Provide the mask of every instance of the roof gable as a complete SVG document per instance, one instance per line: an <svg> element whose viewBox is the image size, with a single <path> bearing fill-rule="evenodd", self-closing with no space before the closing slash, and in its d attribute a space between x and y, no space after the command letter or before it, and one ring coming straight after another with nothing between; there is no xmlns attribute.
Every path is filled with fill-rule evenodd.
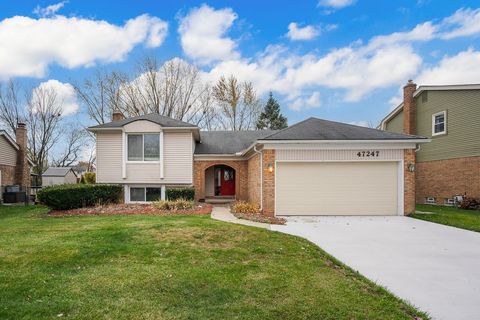
<svg viewBox="0 0 480 320"><path fill-rule="evenodd" d="M4 137L6 141L7 141L17 150L19 150L19 146L18 145L10 136L5 130L0 130L0 137Z"/></svg>
<svg viewBox="0 0 480 320"><path fill-rule="evenodd" d="M124 119L120 120L89 127L90 130L94 131L100 129L111 129L120 128L128 124L136 121L143 120L149 121L157 124L163 127L170 128L191 128L193 129L198 127L193 124L178 120L165 116L157 114L151 113L152 114L143 115Z"/></svg>
<svg viewBox="0 0 480 320"><path fill-rule="evenodd" d="M76 177L76 175L74 171L73 171L72 167L49 167L43 174L43 176L47 177L50 176L50 177L54 176L58 177L62 177L66 176L71 170L73 172Z"/></svg>

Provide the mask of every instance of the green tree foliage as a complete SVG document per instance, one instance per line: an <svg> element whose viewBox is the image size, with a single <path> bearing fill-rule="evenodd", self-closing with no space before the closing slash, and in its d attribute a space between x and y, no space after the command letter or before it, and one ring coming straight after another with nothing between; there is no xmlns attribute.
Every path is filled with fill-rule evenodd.
<svg viewBox="0 0 480 320"><path fill-rule="evenodd" d="M273 96L271 92L270 93L269 98L263 110L258 119L256 127L258 130L267 129L277 130L286 128L288 126L287 122L287 118L281 114L280 106L277 101Z"/></svg>

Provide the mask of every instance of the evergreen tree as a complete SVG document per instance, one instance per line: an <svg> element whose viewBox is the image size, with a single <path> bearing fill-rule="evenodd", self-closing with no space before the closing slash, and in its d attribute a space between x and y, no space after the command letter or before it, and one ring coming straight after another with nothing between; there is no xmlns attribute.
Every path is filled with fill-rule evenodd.
<svg viewBox="0 0 480 320"><path fill-rule="evenodd" d="M288 126L287 122L287 118L281 114L280 106L275 98L274 100L272 93L270 92L269 98L264 108L264 109L260 115L256 125L257 130L268 129L277 130L286 128Z"/></svg>

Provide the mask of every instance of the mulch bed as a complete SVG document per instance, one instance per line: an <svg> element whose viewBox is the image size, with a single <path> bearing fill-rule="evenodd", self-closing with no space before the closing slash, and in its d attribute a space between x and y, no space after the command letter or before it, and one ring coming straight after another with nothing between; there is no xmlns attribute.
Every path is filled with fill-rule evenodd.
<svg viewBox="0 0 480 320"><path fill-rule="evenodd" d="M161 215L165 216L170 215L206 215L211 213L212 209L211 204L202 204L195 205L194 209L188 210L179 210L175 211L171 210L160 210L155 208L150 204L117 204L103 205L94 207L82 208L67 210L52 210L47 214L51 216L64 216L87 215L132 215L136 214L151 215Z"/></svg>
<svg viewBox="0 0 480 320"><path fill-rule="evenodd" d="M255 214L237 213L232 212L233 215L238 218L252 221L256 222L272 224L283 225L286 223L286 219L282 218L265 216L259 214Z"/></svg>

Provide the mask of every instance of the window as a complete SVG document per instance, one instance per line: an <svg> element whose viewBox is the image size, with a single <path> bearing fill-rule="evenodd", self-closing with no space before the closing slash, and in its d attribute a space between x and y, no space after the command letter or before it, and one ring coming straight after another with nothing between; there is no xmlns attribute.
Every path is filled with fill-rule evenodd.
<svg viewBox="0 0 480 320"><path fill-rule="evenodd" d="M133 187L131 188L130 189L130 201L135 202L143 202L148 201L146 202L156 201L161 199L161 188L159 187Z"/></svg>
<svg viewBox="0 0 480 320"><path fill-rule="evenodd" d="M442 134L446 134L446 111L443 111L432 115L432 134L433 136Z"/></svg>
<svg viewBox="0 0 480 320"><path fill-rule="evenodd" d="M128 156L128 161L160 161L160 138L159 134L128 134L127 142Z"/></svg>
<svg viewBox="0 0 480 320"><path fill-rule="evenodd" d="M433 197L428 197L425 199L425 203L430 204L434 204L436 203L436 199Z"/></svg>

